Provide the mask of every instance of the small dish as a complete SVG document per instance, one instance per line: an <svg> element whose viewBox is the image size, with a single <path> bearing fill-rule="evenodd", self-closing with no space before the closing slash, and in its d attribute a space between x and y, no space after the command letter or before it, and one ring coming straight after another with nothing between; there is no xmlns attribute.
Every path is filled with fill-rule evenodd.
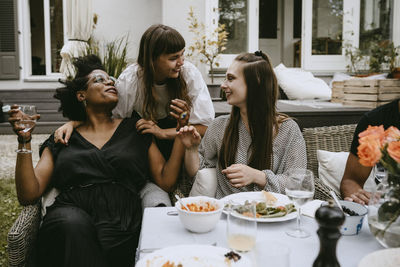
<svg viewBox="0 0 400 267"><path fill-rule="evenodd" d="M203 233L208 232L214 229L220 218L223 208L223 202L214 198L203 196L197 196L193 197L182 198L181 201L187 206L191 204L204 205L205 203L209 203L215 207L215 210L202 212L200 211L189 211L182 208L181 204L178 200L174 205L178 212L179 218L181 222L185 228L192 232L199 233Z"/></svg>
<svg viewBox="0 0 400 267"><path fill-rule="evenodd" d="M345 220L342 226L341 227L340 231L342 235L356 235L361 231L363 223L364 218L368 211L368 209L363 205L353 202L341 200L339 200L340 205L352 211L353 211L359 215L357 215L345 216ZM321 204L326 206L329 202L325 202Z"/></svg>

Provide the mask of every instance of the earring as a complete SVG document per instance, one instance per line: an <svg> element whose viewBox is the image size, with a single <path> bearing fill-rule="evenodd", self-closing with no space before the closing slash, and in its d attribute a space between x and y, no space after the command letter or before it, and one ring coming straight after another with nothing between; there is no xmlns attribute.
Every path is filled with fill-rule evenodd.
<svg viewBox="0 0 400 267"><path fill-rule="evenodd" d="M82 102L85 108L87 105L86 100L83 100Z"/></svg>

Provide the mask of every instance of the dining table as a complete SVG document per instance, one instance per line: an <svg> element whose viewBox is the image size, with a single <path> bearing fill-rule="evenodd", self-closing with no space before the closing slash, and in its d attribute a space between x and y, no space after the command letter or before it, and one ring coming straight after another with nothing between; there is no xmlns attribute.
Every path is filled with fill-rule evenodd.
<svg viewBox="0 0 400 267"><path fill-rule="evenodd" d="M136 261L157 250L171 246L182 245L212 245L220 247L229 248L227 242L226 234L227 216L223 214L214 229L209 232L200 234L191 232L185 229L175 211L176 207L159 207L155 208L146 208L143 215L141 232L138 247L136 253ZM290 266L295 267L311 267L319 252L320 248L320 242L317 234L318 224L314 218L302 215L301 221L303 229L307 230L311 235L306 238L294 238L289 236L284 232L289 228L294 228L296 225L296 219L277 222L257 222L257 238L256 242L263 241L284 244L289 247L290 254ZM357 267L363 257L373 252L384 248L375 238L370 232L366 216L364 219L362 229L357 235L347 236L342 235L338 241L336 250L336 254L341 267ZM249 252L244 256L248 257L254 261L254 253Z"/></svg>

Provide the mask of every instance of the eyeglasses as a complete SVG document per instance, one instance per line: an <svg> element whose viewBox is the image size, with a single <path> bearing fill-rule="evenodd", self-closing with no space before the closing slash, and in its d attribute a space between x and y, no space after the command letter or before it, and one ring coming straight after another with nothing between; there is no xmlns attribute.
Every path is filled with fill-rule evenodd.
<svg viewBox="0 0 400 267"><path fill-rule="evenodd" d="M106 75L99 73L94 75L94 82L97 83L101 83L106 84L110 81L114 84L115 84L117 80L115 80L117 79L111 76L107 77Z"/></svg>

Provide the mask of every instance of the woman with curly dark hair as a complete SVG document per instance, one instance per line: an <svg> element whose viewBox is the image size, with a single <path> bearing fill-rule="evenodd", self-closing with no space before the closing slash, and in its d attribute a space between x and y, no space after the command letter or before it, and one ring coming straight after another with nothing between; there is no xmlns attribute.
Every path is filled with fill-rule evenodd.
<svg viewBox="0 0 400 267"><path fill-rule="evenodd" d="M112 111L118 102L118 92L114 85L114 81L105 71L98 57L92 55L76 60L77 76L72 80L63 81L65 87L57 89L55 97L60 100L62 113L71 120L78 120L83 123L73 131L68 146L55 143L53 134L46 140L40 149L41 157L36 167L33 168L31 155L18 153L16 167L16 184L18 199L22 205L34 204L51 185L60 191L54 203L48 208L38 234L38 266L132 266L140 230L142 214L141 200L138 192L144 187L150 174L159 186L174 183L178 175L182 163L184 148L178 139L174 142L170 159L166 162L150 134L139 134L135 125L141 118L135 113L130 118L120 119L112 117ZM10 112L10 121L21 142L26 141L29 149L31 136L31 131L25 132L14 123L24 115L14 106ZM179 114L190 111L188 105L183 100L173 100L170 115L177 120L179 126L187 124L188 117L181 119Z"/></svg>

